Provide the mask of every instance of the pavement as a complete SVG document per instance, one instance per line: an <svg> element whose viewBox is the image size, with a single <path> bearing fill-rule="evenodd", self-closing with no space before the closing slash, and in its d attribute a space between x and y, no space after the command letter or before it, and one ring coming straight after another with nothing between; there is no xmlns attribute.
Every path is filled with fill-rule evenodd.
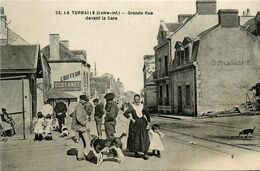
<svg viewBox="0 0 260 171"><path fill-rule="evenodd" d="M50 141L33 142L33 134L26 134L26 140L22 140L23 136L19 134L9 138L6 142L0 141L1 151L1 170L20 170L24 171L43 170L51 170L55 171L60 170L148 170L260 170L260 126L260 115L242 115L226 117L219 117L198 119L183 117L179 119L163 117L157 114L152 116L152 122L160 125L162 131L165 135L163 142L165 149L162 153L162 157L158 158L154 156L150 156L149 160L144 160L140 158L134 158L133 154L125 152L125 163L120 164L116 161L106 160L99 167L88 161L77 161L75 155L67 155L67 151L73 149L77 149L77 144L71 138L73 134L72 131L70 137L60 137L59 133L55 132L53 134L54 140ZM117 124L117 136L123 132L127 132L128 121L119 113ZM254 134L247 137L238 136L238 132L246 128L251 128L255 125L256 127ZM96 134L94 121L93 120L88 124L92 135ZM125 149L127 137L123 138L124 147ZM70 118L67 118L67 124L70 124Z"/></svg>

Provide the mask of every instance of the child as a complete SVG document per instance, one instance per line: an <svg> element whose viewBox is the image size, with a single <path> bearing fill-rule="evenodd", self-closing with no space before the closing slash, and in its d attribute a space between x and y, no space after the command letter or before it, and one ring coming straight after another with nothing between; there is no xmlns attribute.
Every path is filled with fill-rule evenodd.
<svg viewBox="0 0 260 171"><path fill-rule="evenodd" d="M34 141L38 141L36 140L40 141L43 140L43 136L44 122L44 118L42 112L38 112L37 115L38 115L38 119L37 119L34 131L35 135Z"/></svg>
<svg viewBox="0 0 260 171"><path fill-rule="evenodd" d="M152 130L149 131L150 139L150 145L149 149L153 151L153 155L158 156L156 157L161 158L160 150L161 151L165 150L164 149L164 147L162 143L161 138L165 137L164 136L164 134L158 130L160 129L159 125L155 124L152 125ZM157 155L156 153L157 151Z"/></svg>

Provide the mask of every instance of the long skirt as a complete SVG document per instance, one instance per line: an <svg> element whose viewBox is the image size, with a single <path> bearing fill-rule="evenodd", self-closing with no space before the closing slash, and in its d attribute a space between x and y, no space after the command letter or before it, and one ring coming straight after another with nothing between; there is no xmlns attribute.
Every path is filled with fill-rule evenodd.
<svg viewBox="0 0 260 171"><path fill-rule="evenodd" d="M127 143L127 148L129 151L136 152L147 152L149 148L150 143L148 131L146 128L147 126L147 122L145 118L143 117L139 118L137 118L133 124L132 120L129 125L129 131Z"/></svg>

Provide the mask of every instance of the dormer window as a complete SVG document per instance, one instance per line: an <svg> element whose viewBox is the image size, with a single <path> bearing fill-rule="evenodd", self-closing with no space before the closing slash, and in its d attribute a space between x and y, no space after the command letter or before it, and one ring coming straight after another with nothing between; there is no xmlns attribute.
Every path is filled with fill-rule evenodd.
<svg viewBox="0 0 260 171"><path fill-rule="evenodd" d="M188 46L184 48L184 63L188 63L189 61L189 54L190 56L189 46Z"/></svg>
<svg viewBox="0 0 260 171"><path fill-rule="evenodd" d="M177 65L178 66L184 64L184 48L181 42L179 41L177 41L175 45L176 52L175 50L176 56L175 60Z"/></svg>

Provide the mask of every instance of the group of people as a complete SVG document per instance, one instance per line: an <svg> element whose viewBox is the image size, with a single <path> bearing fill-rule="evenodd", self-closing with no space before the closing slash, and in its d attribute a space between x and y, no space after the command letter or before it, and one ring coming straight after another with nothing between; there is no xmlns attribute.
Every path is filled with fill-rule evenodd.
<svg viewBox="0 0 260 171"><path fill-rule="evenodd" d="M149 114L141 102L141 98L138 94L134 96L134 103L130 104L128 103L127 107L124 111L123 116L130 120L129 127L128 137L127 142L127 150L134 153L135 157L141 157L146 160L149 158L147 154L148 150L152 150L154 156L161 157L160 151L164 149L161 139L164 136L162 132L159 131L159 125L155 124L151 126L150 122L151 122L150 116ZM72 129L77 133L79 138L78 147L77 160L85 160L90 150L90 130L87 129L87 121L91 114L87 112L88 107L90 102L86 95L81 95L73 113L71 114L72 118ZM104 124L106 136L106 139L111 139L115 137L117 120L116 120L119 110L118 104L114 101L115 95L112 93L107 93L104 97L106 101L105 107L98 99L94 99L93 102L95 106L94 113L94 117L95 119L97 132L99 137L102 137L102 129L101 129L103 121L102 120L104 113L105 115L104 120Z"/></svg>
<svg viewBox="0 0 260 171"><path fill-rule="evenodd" d="M50 100L47 100L41 109L41 111L37 113L37 117L34 128L34 132L35 136L34 140L37 141L42 141L43 139L48 140L52 140L52 130L54 129L53 125L55 125L52 123L57 123L55 129L57 129L60 133L62 132L62 128L65 124L65 120L67 109L67 107L65 103L60 99L56 102L55 108L53 110L53 106L50 104Z"/></svg>

